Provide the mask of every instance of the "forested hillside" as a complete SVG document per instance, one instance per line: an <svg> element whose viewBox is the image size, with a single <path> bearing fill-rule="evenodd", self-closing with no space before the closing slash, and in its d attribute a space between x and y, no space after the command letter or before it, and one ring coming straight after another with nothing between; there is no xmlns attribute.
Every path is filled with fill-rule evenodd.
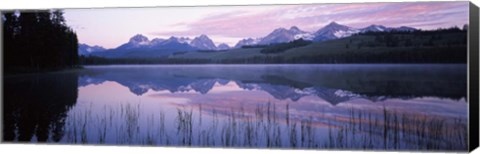
<svg viewBox="0 0 480 154"><path fill-rule="evenodd" d="M76 67L78 66L79 59L77 50L78 46L77 34L70 28L66 24L62 11L58 10L39 10L37 11L28 11L2 12L3 32L3 41L4 47L3 51L4 57L4 65L5 73L18 73L37 72L55 70Z"/></svg>

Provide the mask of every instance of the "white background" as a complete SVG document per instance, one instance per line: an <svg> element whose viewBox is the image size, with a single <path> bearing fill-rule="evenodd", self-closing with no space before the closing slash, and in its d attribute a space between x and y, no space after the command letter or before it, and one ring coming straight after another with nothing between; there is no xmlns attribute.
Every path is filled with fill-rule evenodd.
<svg viewBox="0 0 480 154"><path fill-rule="evenodd" d="M196 0L166 1L142 0L54 0L0 0L0 9L34 9L67 8L91 8L114 7L141 7L164 6L195 6L218 5L244 5L251 4L255 5L262 4L296 4L301 3L305 4L314 3L340 3L385 2L400 2L427 1L425 0L339 0L332 0L328 1L316 0L284 0L280 2L273 0L236 0L226 1L204 0L200 1ZM174 153L179 154L184 153L207 154L225 153L232 154L253 154L260 153L265 154L269 153L282 154L294 154L326 153L334 152L338 154L353 153L413 153L411 152L394 152L372 151L367 152L357 151L337 151L315 150L280 150L258 149L232 149L210 148L183 148L161 147L117 146L92 146L70 145L18 144L0 144L0 152L4 154L7 153L67 153L72 154L101 153L105 154L110 153L120 154L127 153L134 153L138 154L149 153ZM480 0L472 0L479 7ZM479 154L480 150L477 148L474 153ZM444 0L435 0L438 1L446 1Z"/></svg>

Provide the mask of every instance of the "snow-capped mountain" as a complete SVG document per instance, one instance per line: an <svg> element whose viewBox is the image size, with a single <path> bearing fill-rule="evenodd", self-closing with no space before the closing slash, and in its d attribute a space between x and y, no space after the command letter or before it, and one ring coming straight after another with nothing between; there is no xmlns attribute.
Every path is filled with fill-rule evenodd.
<svg viewBox="0 0 480 154"><path fill-rule="evenodd" d="M111 58L131 57L144 58L161 57L165 57L172 54L176 52L192 51L199 50L219 50L215 45L211 39L206 35L201 35L192 39L185 37L178 37L172 36L167 39L157 38L150 40L145 36L140 34L137 34L130 38L128 42L123 44L118 47L114 49L105 50L109 52L96 53L93 55L97 56ZM228 49L229 47L224 44L221 49Z"/></svg>
<svg viewBox="0 0 480 154"><path fill-rule="evenodd" d="M308 33L304 33L298 34L294 36L294 40L302 39L305 40L312 40L314 39L314 35L310 33L306 32Z"/></svg>
<svg viewBox="0 0 480 154"><path fill-rule="evenodd" d="M354 28L343 25L341 25L335 22L332 22L320 29L316 32L314 34L315 38L312 40L317 41L321 41L335 39L346 37L350 36L359 32L361 31Z"/></svg>
<svg viewBox="0 0 480 154"><path fill-rule="evenodd" d="M193 40L187 37L181 37L177 40L181 43L191 44L192 41Z"/></svg>
<svg viewBox="0 0 480 154"><path fill-rule="evenodd" d="M228 44L222 43L217 46L217 50L225 50L230 49L230 46Z"/></svg>
<svg viewBox="0 0 480 154"><path fill-rule="evenodd" d="M138 34L136 35L131 38L130 37L129 43L141 45L148 45L150 42L148 38L147 37L140 34Z"/></svg>
<svg viewBox="0 0 480 154"><path fill-rule="evenodd" d="M382 32L390 30L386 27L381 25L377 25L373 24L374 25L371 25L367 27L360 29L360 32Z"/></svg>
<svg viewBox="0 0 480 154"><path fill-rule="evenodd" d="M185 37L177 37L173 36L167 39L156 38L150 41L146 36L140 34L136 34L125 43L114 49L106 50L97 46L92 47L79 45L79 54L83 55L92 54L96 56L113 58L117 57L140 57L138 58L164 57L168 56L176 52L180 52L202 50L225 50L231 48L226 44L221 44L217 47L209 37L203 34L192 39ZM254 39L252 38L241 39L233 48L239 48L248 45L265 45L289 42L300 39L315 41L322 41L342 38L350 36L357 33L366 32L400 31L412 31L416 30L415 28L404 26L394 28L375 24L362 28L354 28L336 23L337 22L332 22L313 33L301 30L297 26L293 26L288 29L284 28L278 28L274 30L266 36ZM94 52L96 51L109 51L107 52Z"/></svg>
<svg viewBox="0 0 480 154"><path fill-rule="evenodd" d="M155 45L160 44L160 43L165 41L165 39L155 38L156 39L152 39L150 42L151 45Z"/></svg>
<svg viewBox="0 0 480 154"><path fill-rule="evenodd" d="M417 30L417 29L410 27L406 26L402 26L397 28L392 28L392 30L401 31L413 31Z"/></svg>
<svg viewBox="0 0 480 154"><path fill-rule="evenodd" d="M243 39L238 42L234 47L235 48L241 48L243 46L250 45L254 45L258 44L261 40L263 38L258 38L254 39L250 38L246 38L248 39Z"/></svg>
<svg viewBox="0 0 480 154"><path fill-rule="evenodd" d="M157 38L150 41L147 37L140 34L137 34L129 39L129 42L125 43L118 47L114 49L107 50L104 52L97 52L92 55L96 56L110 58L127 58L125 57L134 58L146 58L161 57L165 57L176 52L183 51L191 51L198 50L197 48L193 47L186 43L182 43L182 39L174 37L171 37L167 39L161 39Z"/></svg>
<svg viewBox="0 0 480 154"><path fill-rule="evenodd" d="M135 35L128 40L130 41L126 43L121 45L122 46L117 47L117 49L123 49L123 50L135 48L142 48L149 47L147 46L151 44L150 43L149 39L145 36L140 34L137 34Z"/></svg>
<svg viewBox="0 0 480 154"><path fill-rule="evenodd" d="M90 46L86 44L79 43L78 48L78 54L81 55L90 55L91 53L105 51L106 49L100 46L94 45L96 46Z"/></svg>
<svg viewBox="0 0 480 154"><path fill-rule="evenodd" d="M167 39L156 38L150 41L147 37L140 34L138 34L130 38L129 42L123 44L116 49L121 49L125 50L126 49L147 48L151 49L156 48L164 48L162 47L166 45L169 46L175 45L173 46L179 46L179 44L183 44L188 45L193 48L195 48L201 50L216 50L216 47L212 40L207 36L203 34L193 39L191 39L187 37L175 37L173 36Z"/></svg>
<svg viewBox="0 0 480 154"><path fill-rule="evenodd" d="M301 30L297 27L296 26L292 26L290 29L280 28L276 29L272 32L266 36L262 38L260 42L257 44L266 44L264 45L279 43L289 42L301 38L305 40L309 40L313 39L313 35L307 32Z"/></svg>
<svg viewBox="0 0 480 154"><path fill-rule="evenodd" d="M361 33L366 32L380 32L397 31L413 31L417 30L417 29L410 27L405 26L397 27L386 27L382 25L374 25L374 24L367 27L359 29Z"/></svg>
<svg viewBox="0 0 480 154"><path fill-rule="evenodd" d="M215 45L211 39L207 36L203 34L199 36L194 38L189 44L193 47L197 48L201 50L216 50L217 47Z"/></svg>
<svg viewBox="0 0 480 154"><path fill-rule="evenodd" d="M377 25L373 24L364 28L355 28L344 25L339 24L335 22L332 22L313 33L308 32L300 30L297 26L293 26L289 29L282 28L278 28L266 36L256 39L249 38L240 40L235 46L235 49L245 45L265 45L277 43L281 43L290 42L294 40L303 39L303 40L322 41L343 38L348 37L354 34L365 32L372 32L397 31L413 31L417 29L405 26L397 27L388 27L381 25Z"/></svg>
<svg viewBox="0 0 480 154"><path fill-rule="evenodd" d="M335 22L331 22L331 23L320 29L316 32L314 34L315 36L314 41L321 41L335 39L341 38L348 37L354 34L365 32L380 32L399 31L412 31L417 30L417 29L410 27L405 26L397 27L388 27L381 25L377 25L373 24L364 28L354 28L339 24Z"/></svg>
<svg viewBox="0 0 480 154"><path fill-rule="evenodd" d="M193 47L188 44L188 38L184 38L182 37L180 38L174 37L173 36L165 40L161 39L159 39L164 41L159 41L155 43L151 42L149 48L153 50L163 50L161 49L168 50L183 50L188 51L197 49Z"/></svg>
<svg viewBox="0 0 480 154"><path fill-rule="evenodd" d="M148 38L140 34L137 34L131 38L129 42L119 47L120 48L125 49L142 47L145 48L155 48L167 45L178 44L185 44L197 49L202 50L216 50L216 47L212 40L207 36L203 34L193 39L191 39L187 37L179 37L171 36L170 38L166 39L156 38L150 41L149 42Z"/></svg>

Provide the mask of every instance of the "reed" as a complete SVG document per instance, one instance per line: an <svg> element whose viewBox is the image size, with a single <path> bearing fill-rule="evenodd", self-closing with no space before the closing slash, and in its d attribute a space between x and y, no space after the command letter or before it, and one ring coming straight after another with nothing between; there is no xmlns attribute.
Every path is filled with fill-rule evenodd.
<svg viewBox="0 0 480 154"><path fill-rule="evenodd" d="M73 112L72 116L66 119L65 137L64 142L71 143L98 144L156 145L201 146L290 148L358 149L417 150L466 150L468 141L467 126L467 119L460 117L454 117L428 116L421 113L400 112L394 109L390 109L385 105L374 111L349 108L346 115L316 116L311 115L306 117L292 116L290 104L286 104L281 110L275 103L268 102L255 106L252 113L246 112L244 107L232 108L228 111L205 107L200 105L195 110L191 107L178 107L174 113L175 117L170 117L162 110L150 115L143 114L141 106L128 104L121 105L117 108L103 108L99 115L92 115L90 111L81 111Z"/></svg>

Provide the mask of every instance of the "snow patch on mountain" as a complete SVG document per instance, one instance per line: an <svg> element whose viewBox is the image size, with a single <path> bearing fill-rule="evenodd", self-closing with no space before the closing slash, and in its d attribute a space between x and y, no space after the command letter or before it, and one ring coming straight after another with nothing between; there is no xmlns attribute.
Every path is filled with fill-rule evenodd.
<svg viewBox="0 0 480 154"><path fill-rule="evenodd" d="M94 45L96 46L91 46L86 44L80 43L79 43L78 47L78 51L79 55L89 55L96 52L101 52L106 50L106 49L100 46Z"/></svg>
<svg viewBox="0 0 480 154"><path fill-rule="evenodd" d="M334 32L334 36L338 38L348 37L359 32L359 30L353 29L349 29L351 30L343 31L336 31Z"/></svg>
<svg viewBox="0 0 480 154"><path fill-rule="evenodd" d="M313 34L309 33L300 33L302 34L298 34L294 36L295 41L296 40L300 39L307 40L313 40L315 36Z"/></svg>
<svg viewBox="0 0 480 154"><path fill-rule="evenodd" d="M238 42L234 47L235 48L241 48L242 46L255 45L259 43L262 39L263 38L254 38L256 39L250 38L245 38L247 39L243 39Z"/></svg>

